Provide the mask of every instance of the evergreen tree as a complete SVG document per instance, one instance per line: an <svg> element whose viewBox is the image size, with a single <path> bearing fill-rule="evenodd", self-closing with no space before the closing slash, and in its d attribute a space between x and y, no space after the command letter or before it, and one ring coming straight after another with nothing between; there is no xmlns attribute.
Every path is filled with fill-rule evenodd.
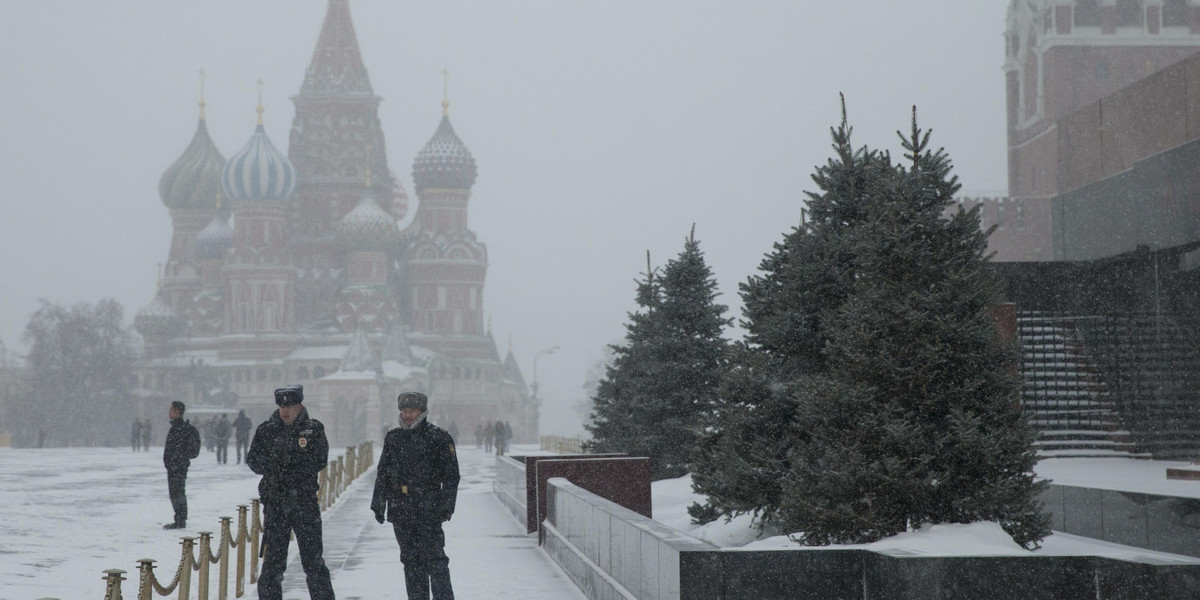
<svg viewBox="0 0 1200 600"><path fill-rule="evenodd" d="M650 457L654 480L685 475L700 433L704 415L713 408L726 363L726 344L722 332L731 321L723 316L727 308L716 303L716 284L693 232L685 242L684 250L667 264L658 279L648 267L648 278L639 285L639 303L646 311L630 317L626 346L614 347L616 358L597 390L590 448L600 451L617 451Z"/></svg>
<svg viewBox="0 0 1200 600"><path fill-rule="evenodd" d="M691 513L697 521L754 512L764 524L777 519L784 479L791 470L789 455L798 440L792 422L797 416L795 388L805 388L809 377L826 372L825 347L832 318L852 292L855 278L852 233L867 217L871 200L893 184L896 172L887 154L864 147L856 150L851 143L852 128L847 124L844 106L841 125L831 129L833 156L811 176L819 191L807 192L810 220L793 229L760 264L760 273L740 285L746 341L735 344L729 377L722 386L719 405L697 455L693 470L693 490L708 497L708 506L692 506Z"/></svg>
<svg viewBox="0 0 1200 600"><path fill-rule="evenodd" d="M709 472L695 474L696 491L709 494L710 507L696 507L693 515L736 514L750 506L809 544L868 542L928 523L998 521L1021 545L1032 546L1049 532L1048 521L1035 500L1041 485L1032 482L1032 435L1017 406L1016 352L1001 342L989 312L998 300L995 283L984 270L987 232L980 232L978 211L947 213L958 185L945 152L929 150L929 134L916 127L915 111L911 135L900 137L908 164L866 172L861 202L814 207L813 238L823 235L835 246L824 253L841 261L836 277L800 272L785 285L746 285L745 293L760 293L758 307L793 300L812 326L802 333L818 338L783 350L798 352L799 359L776 358L762 379L781 392L763 396L774 409L752 409L749 426L730 419L730 428L705 440ZM733 494L714 482L733 475L719 466L725 463L778 475L778 483L760 476L757 502L744 491ZM752 439L765 418L787 416L788 429L772 447L769 440ZM778 353L768 333L748 338L748 354ZM831 291L824 312L801 299L815 290ZM769 448L756 463L739 463L756 446ZM834 143L844 165L848 138L845 145ZM838 198L823 186L823 199ZM788 262L767 260L764 269ZM756 317L747 300L747 317ZM783 271L779 267L760 282Z"/></svg>

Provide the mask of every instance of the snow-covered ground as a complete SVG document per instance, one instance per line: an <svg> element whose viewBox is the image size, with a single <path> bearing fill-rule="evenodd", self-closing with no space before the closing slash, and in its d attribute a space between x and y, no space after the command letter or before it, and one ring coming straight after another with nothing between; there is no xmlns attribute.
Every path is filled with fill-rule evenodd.
<svg viewBox="0 0 1200 600"><path fill-rule="evenodd" d="M1114 458L1043 459L1035 469L1039 476L1060 484L1156 494L1200 497L1200 481L1191 482L1165 479L1166 468L1191 466L1191 463ZM690 476L653 483L653 518L690 535L726 549L760 550L777 549L811 550L791 540L783 531L758 531L750 515L744 515L727 522L723 519L701 526L693 525L685 509L692 503L704 499L692 492ZM869 544L835 546L839 548L859 548L897 556L994 556L1001 555L1030 556L1030 552L1021 548L995 523L972 523L929 526ZM1200 559L1130 547L1063 533L1055 533L1045 539L1034 555L1084 555L1167 563L1200 564Z"/></svg>
<svg viewBox="0 0 1200 600"><path fill-rule="evenodd" d="M215 454L204 452L193 463L188 476L189 521L184 533L160 528L172 518L160 447L144 452L105 448L23 450L0 448L0 594L0 600L100 598L104 593L103 571L114 567L129 571L123 590L125 598L135 597L137 559L158 559L157 575L167 581L174 573L180 557L180 537L204 530L218 531L220 516L236 517L236 506L256 496L257 477L241 464L216 465ZM456 515L446 526L447 547L456 594L465 598L520 598L524 600L584 600L581 593L537 546L536 537L525 534L524 527L505 510L491 492L495 458L471 447L459 448L462 481ZM324 514L326 554L339 600L405 598L402 568L391 525L377 525L369 509L373 470L349 487L337 504ZM308 599L294 542L285 581L285 599ZM247 598L256 598L253 586L248 586Z"/></svg>
<svg viewBox="0 0 1200 600"><path fill-rule="evenodd" d="M138 454L126 449L80 449L0 450L0 600L97 598L103 594L102 571L113 567L128 570L125 597L136 593L136 561L144 556L159 560L158 575L169 579L179 561L179 538L202 530L218 530L218 516L236 516L236 505L256 496L257 477L242 465L216 465L214 454L205 452L193 463L188 480L190 519L185 533L160 529L172 517L159 447ZM491 493L495 457L466 446L458 452L463 475L458 511L447 527L447 547L457 594L465 598L520 598L524 600L583 599L581 594ZM404 598L402 569L391 528L375 524L368 508L372 473L366 474L325 514L327 559L334 574L334 586L340 600ZM1165 468L1185 463L1110 458L1045 460L1037 466L1039 475L1063 484L1200 497L1200 482L1166 481ZM699 538L729 549L800 548L779 531L759 535L746 517L699 527L691 524L685 508L696 499L687 477L653 484L654 518ZM993 523L930 527L859 547L897 555L1028 555ZM1198 559L1131 548L1064 534L1053 534L1036 553L1047 555L1091 555L1196 564ZM285 577L285 598L307 598L299 565L293 560ZM533 447L516 447L513 454L537 453ZM257 596L250 585L248 599Z"/></svg>

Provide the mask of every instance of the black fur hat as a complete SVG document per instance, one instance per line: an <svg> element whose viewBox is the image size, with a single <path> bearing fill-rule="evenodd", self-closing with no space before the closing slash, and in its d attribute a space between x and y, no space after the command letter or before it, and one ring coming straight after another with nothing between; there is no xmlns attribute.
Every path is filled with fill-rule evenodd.
<svg viewBox="0 0 1200 600"><path fill-rule="evenodd" d="M303 387L300 385L288 385L275 390L274 395L276 404L280 406L289 406L299 404L303 402Z"/></svg>
<svg viewBox="0 0 1200 600"><path fill-rule="evenodd" d="M428 400L427 396L421 392L411 391L400 393L397 400L398 404L398 409L402 410L406 408L414 408L423 411L427 411Z"/></svg>

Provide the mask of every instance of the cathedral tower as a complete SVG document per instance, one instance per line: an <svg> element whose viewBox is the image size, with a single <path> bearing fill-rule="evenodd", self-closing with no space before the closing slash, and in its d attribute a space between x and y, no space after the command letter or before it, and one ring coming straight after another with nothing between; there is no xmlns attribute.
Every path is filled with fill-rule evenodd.
<svg viewBox="0 0 1200 600"><path fill-rule="evenodd" d="M222 271L225 281L226 332L231 333L279 333L295 331L294 297L295 275L284 228L287 203L295 190L296 178L294 166L271 144L262 124L262 107L260 98L257 128L246 146L231 158L223 170L222 180L225 194L233 203L234 233L231 252L227 253Z"/></svg>
<svg viewBox="0 0 1200 600"><path fill-rule="evenodd" d="M172 240L163 276L161 293L166 304L179 314L190 314L194 298L201 288L199 267L193 256L193 246L197 235L208 223L215 211L215 200L221 189L221 173L226 161L214 144L207 130L202 89L197 129L191 141L183 153L160 177L159 192L162 202L169 210L173 228Z"/></svg>
<svg viewBox="0 0 1200 600"><path fill-rule="evenodd" d="M411 293L412 326L415 333L442 336L484 336L482 294L487 267L486 247L468 227L468 202L477 171L472 155L453 130L448 115L448 102L443 101L444 113L437 130L415 159L413 169L414 184L419 204L413 223L409 228L406 253ZM451 356L462 353L446 350Z"/></svg>
<svg viewBox="0 0 1200 600"><path fill-rule="evenodd" d="M301 328L314 329L343 324L353 333L356 322L339 323L335 313L345 281L348 257L336 244L336 229L340 220L361 201L363 181L368 170L373 174L371 192L379 208L396 221L406 214L408 199L398 181L388 170L384 137L378 115L379 97L374 95L353 27L348 0L330 0L315 50L298 95L292 98L297 110L290 131L289 157L298 172L297 194L289 210L289 229L299 277L297 284L297 318ZM395 251L395 241L385 251Z"/></svg>

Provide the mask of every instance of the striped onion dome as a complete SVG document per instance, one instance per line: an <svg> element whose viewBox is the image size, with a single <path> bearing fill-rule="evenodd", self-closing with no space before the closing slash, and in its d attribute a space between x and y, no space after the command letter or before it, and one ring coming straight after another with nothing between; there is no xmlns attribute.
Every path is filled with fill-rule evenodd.
<svg viewBox="0 0 1200 600"><path fill-rule="evenodd" d="M369 187L368 187L358 205L344 216L336 225L337 243L347 251L366 250L381 251L393 247L399 239L399 229L395 220L390 214L380 207Z"/></svg>
<svg viewBox="0 0 1200 600"><path fill-rule="evenodd" d="M291 196L296 187L296 170L289 160L273 146L266 134L263 126L259 124L249 142L236 154L230 158L222 173L222 182L226 197L234 201L277 200L285 200Z"/></svg>
<svg viewBox="0 0 1200 600"><path fill-rule="evenodd" d="M448 117L444 115L439 126L434 135L419 153L414 161L413 172L415 187L418 192L425 188L446 189L469 189L475 181L477 174L476 164L470 152L454 132Z"/></svg>
<svg viewBox="0 0 1200 600"><path fill-rule="evenodd" d="M150 304L138 311L134 318L134 328L145 337L172 338L182 333L186 326L186 321L171 308L164 299L160 290Z"/></svg>
<svg viewBox="0 0 1200 600"><path fill-rule="evenodd" d="M231 245L233 241L233 231L226 220L218 214L214 216L208 225L198 233L194 241L194 251L196 260L210 260L223 258L225 252Z"/></svg>
<svg viewBox="0 0 1200 600"><path fill-rule="evenodd" d="M200 118L197 129L191 141L181 156L163 173L159 183L159 194L164 205L170 209L195 209L212 210L213 200L221 188L221 174L226 161L214 144L207 130L205 118Z"/></svg>

